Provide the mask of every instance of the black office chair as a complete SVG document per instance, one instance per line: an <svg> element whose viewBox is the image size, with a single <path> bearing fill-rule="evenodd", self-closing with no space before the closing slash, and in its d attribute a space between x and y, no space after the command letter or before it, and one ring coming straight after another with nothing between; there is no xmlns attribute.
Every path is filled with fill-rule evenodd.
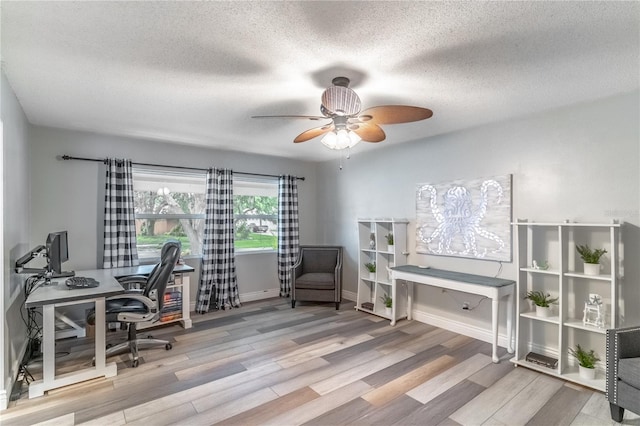
<svg viewBox="0 0 640 426"><path fill-rule="evenodd" d="M173 346L168 341L150 338L137 338L137 323L144 322L154 322L158 320L163 307L165 290L181 252L181 244L177 241L168 241L162 247L160 263L156 265L149 276L130 276L119 278L118 281L127 289L125 293L105 299L106 322L119 322L128 326L128 340L120 344L108 347L106 351L107 356L127 350L131 352L133 357L132 366L137 367L139 363L138 358L138 348L144 346L164 345L166 350L170 350ZM95 322L92 314L88 319L89 324Z"/></svg>

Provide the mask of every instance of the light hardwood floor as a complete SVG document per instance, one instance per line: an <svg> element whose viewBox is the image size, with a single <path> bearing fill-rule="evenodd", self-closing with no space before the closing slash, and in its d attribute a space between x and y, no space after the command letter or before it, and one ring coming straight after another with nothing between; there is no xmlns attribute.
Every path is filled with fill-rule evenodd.
<svg viewBox="0 0 640 426"><path fill-rule="evenodd" d="M152 331L155 337L171 339L174 349L167 351L161 348L142 351L140 366L132 369L127 354L112 358L118 360L118 376L108 379L99 379L49 392L46 396L29 400L26 391L0 415L2 425L46 424L65 425L207 425L217 423L231 425L458 425L612 425L605 395L511 364L505 350L499 364L491 363L491 345L416 321L400 321L392 328L386 320L353 310L353 303L345 302L337 312L332 304L299 303L293 310L285 299L272 299L246 304L238 309L194 316L194 327L185 331L175 324ZM88 338L58 341L60 371L68 371L91 362L91 342ZM625 424L640 425L640 417L625 412ZM28 368L37 379L40 365L34 361ZM110 333L109 338L125 337L120 333Z"/></svg>

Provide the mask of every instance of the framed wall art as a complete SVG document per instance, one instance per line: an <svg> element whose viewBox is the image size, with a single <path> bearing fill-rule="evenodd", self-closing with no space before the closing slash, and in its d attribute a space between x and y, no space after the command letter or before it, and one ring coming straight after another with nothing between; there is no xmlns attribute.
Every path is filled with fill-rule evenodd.
<svg viewBox="0 0 640 426"><path fill-rule="evenodd" d="M417 253L510 262L512 261L511 235L512 205L512 175L505 175L494 177L436 183L426 183L418 184L416 198L416 249Z"/></svg>

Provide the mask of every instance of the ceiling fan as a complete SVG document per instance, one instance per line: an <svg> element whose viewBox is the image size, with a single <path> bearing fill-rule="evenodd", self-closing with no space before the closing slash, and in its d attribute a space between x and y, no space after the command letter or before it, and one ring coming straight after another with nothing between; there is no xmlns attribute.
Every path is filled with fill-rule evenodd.
<svg viewBox="0 0 640 426"><path fill-rule="evenodd" d="M357 94L349 87L350 80L346 77L337 77L332 80L332 85L322 93L320 110L323 116L284 115L268 116L255 116L251 118L292 118L314 120L332 120L324 125L307 130L296 137L293 143L301 143L323 135L322 143L330 149L339 149L351 148L360 141L377 143L383 141L386 136L380 125L414 122L430 118L434 113L429 109L414 106L392 105L375 106L361 111L361 101Z"/></svg>

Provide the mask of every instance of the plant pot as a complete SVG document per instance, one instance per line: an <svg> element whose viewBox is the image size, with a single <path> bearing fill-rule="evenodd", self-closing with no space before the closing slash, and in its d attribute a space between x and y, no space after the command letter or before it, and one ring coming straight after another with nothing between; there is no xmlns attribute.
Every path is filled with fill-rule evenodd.
<svg viewBox="0 0 640 426"><path fill-rule="evenodd" d="M392 245L388 245L388 251L390 252L394 252L394 245L390 244Z"/></svg>
<svg viewBox="0 0 640 426"><path fill-rule="evenodd" d="M385 313L387 316L391 316L392 314L392 308L390 307L385 307Z"/></svg>
<svg viewBox="0 0 640 426"><path fill-rule="evenodd" d="M596 276L600 274L600 264L586 263L584 263L584 274L587 275Z"/></svg>
<svg viewBox="0 0 640 426"><path fill-rule="evenodd" d="M369 279L375 281L376 277L376 273L374 272L369 272Z"/></svg>
<svg viewBox="0 0 640 426"><path fill-rule="evenodd" d="M551 307L547 307L537 306L536 304L536 315L539 317L551 317L553 312Z"/></svg>
<svg viewBox="0 0 640 426"><path fill-rule="evenodd" d="M580 365L579 368L579 377L582 379L589 380L593 380L595 379L596 369L594 368L587 368Z"/></svg>

